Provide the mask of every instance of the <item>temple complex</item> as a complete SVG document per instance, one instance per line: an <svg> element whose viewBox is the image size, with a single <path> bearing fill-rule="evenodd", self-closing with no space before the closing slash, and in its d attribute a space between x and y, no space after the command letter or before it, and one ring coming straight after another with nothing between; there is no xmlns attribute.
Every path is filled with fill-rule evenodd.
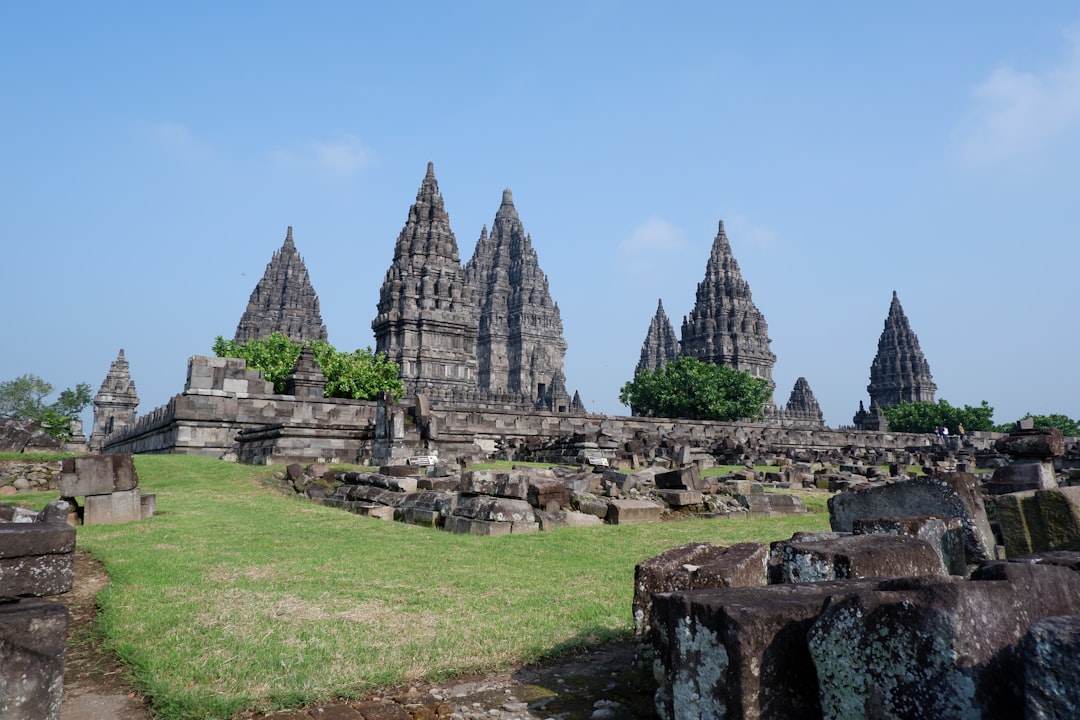
<svg viewBox="0 0 1080 720"><path fill-rule="evenodd" d="M933 381L928 364L919 345L918 339L911 327L894 290L888 315L878 342L878 349L870 370L870 383L867 388L871 401L871 407L887 408L903 402L934 402L936 387Z"/></svg>
<svg viewBox="0 0 1080 720"><path fill-rule="evenodd" d="M559 309L550 296L547 277L542 271L530 237L525 230L514 205L511 190L505 189L489 235L486 228L482 230L473 255L465 267L465 279L472 291L478 314L477 359L477 388L483 392L522 395L550 410L569 407L571 400L565 389L564 359L567 348Z"/></svg>
<svg viewBox="0 0 1080 720"><path fill-rule="evenodd" d="M383 353L399 365L407 394L423 393L430 396L451 397L475 390L477 381L477 353L478 314L460 262L458 247L433 170L430 162L414 203L410 208L407 221L396 242L393 260L381 288L377 315L371 324L376 338L376 352Z"/></svg>
<svg viewBox="0 0 1080 720"><path fill-rule="evenodd" d="M721 220L707 265L704 279L697 287L695 304L689 316L684 317L682 328L682 353L713 364L728 366L767 380L773 388L772 372L776 358L770 347L767 324L763 315L753 303L748 283L743 279Z"/></svg>
<svg viewBox="0 0 1080 720"><path fill-rule="evenodd" d="M275 332L281 332L295 342L302 342L310 340L327 340L327 331L321 317L318 298L310 281L307 269L295 246L290 226L281 249L275 252L262 278L251 293L248 305L239 322L234 339L239 344L266 337Z"/></svg>
<svg viewBox="0 0 1080 720"><path fill-rule="evenodd" d="M120 349L117 357L111 364L107 375L93 401L94 413L93 428L87 447L93 452L99 451L102 447L105 437L111 433L120 431L129 426L135 421L139 401L135 385L130 375L129 365L125 358L124 350Z"/></svg>
<svg viewBox="0 0 1080 720"><path fill-rule="evenodd" d="M679 356L679 341L674 329L663 307L660 299L656 313L650 323L646 337L643 343L640 358L634 372L635 376L642 371L654 372Z"/></svg>

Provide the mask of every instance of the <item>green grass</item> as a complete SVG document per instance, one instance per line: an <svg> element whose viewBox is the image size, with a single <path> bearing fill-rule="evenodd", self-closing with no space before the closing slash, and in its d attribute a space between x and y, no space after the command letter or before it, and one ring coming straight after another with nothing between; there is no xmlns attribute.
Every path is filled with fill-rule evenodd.
<svg viewBox="0 0 1080 720"><path fill-rule="evenodd" d="M77 454L67 453L28 453L0 452L0 461L10 460L31 462L50 461L58 461L68 457L75 457Z"/></svg>
<svg viewBox="0 0 1080 720"><path fill-rule="evenodd" d="M158 517L137 524L79 527L78 546L104 561L112 582L99 596L99 624L107 642L131 668L138 688L151 697L156 718L227 718L247 708L268 709L343 697L358 697L380 688L423 679L438 680L459 674L499 669L630 635L634 566L640 561L688 541L707 541L725 545L747 540L768 541L789 537L796 530L827 530L827 515L754 520L707 520L561 530L529 535L481 538L365 518L268 491L261 482L272 470L189 456L137 456L141 490L157 494Z"/></svg>

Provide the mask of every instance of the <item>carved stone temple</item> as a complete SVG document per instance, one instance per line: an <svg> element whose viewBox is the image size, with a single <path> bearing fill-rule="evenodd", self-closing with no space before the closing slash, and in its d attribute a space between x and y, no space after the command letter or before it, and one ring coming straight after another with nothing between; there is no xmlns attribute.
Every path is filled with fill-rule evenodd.
<svg viewBox="0 0 1080 720"><path fill-rule="evenodd" d="M681 353L712 364L728 366L767 380L773 388L772 371L777 358L770 348L767 322L753 301L748 283L744 280L733 254L721 220L707 265L704 279L697 287L695 304L690 314L683 319Z"/></svg>
<svg viewBox="0 0 1080 720"><path fill-rule="evenodd" d="M909 322L894 290L888 315L878 342L878 349L870 370L870 383L867 387L872 407L887 408L903 402L934 401L936 388L927 362L920 347L918 339Z"/></svg>
<svg viewBox="0 0 1080 720"><path fill-rule="evenodd" d="M458 247L433 170L433 163L429 163L414 204L410 207L407 221L397 239L392 263L381 286L377 317L371 322L376 339L376 350L399 364L406 393L443 397L463 396L476 388L478 367L476 350L478 314L460 262Z"/></svg>
<svg viewBox="0 0 1080 720"><path fill-rule="evenodd" d="M289 227L282 247L273 255L262 278L251 293L248 305L239 322L234 339L239 344L266 337L275 332L281 332L295 342L314 340L326 341L328 336L321 317L317 295L310 281L307 269L295 246L292 235L292 227Z"/></svg>
<svg viewBox="0 0 1080 720"><path fill-rule="evenodd" d="M654 372L679 356L679 341L672 324L664 309L660 299L656 313L650 323L646 337L643 343L640 358L634 372L635 376L639 373L645 371Z"/></svg>
<svg viewBox="0 0 1080 720"><path fill-rule="evenodd" d="M567 412L573 402L565 389L564 360L567 348L559 308L550 295L547 276L542 271L530 237L525 231L513 202L511 191L506 189L489 234L483 228L472 257L465 267L465 279L473 293L478 313L477 360L477 387L482 392L525 396L543 409Z"/></svg>
<svg viewBox="0 0 1080 720"><path fill-rule="evenodd" d="M114 432L118 432L132 424L135 420L139 403L136 387L130 375L129 365L125 358L124 350L120 349L117 357L111 364L107 375L93 401L94 412L93 429L87 445L91 452L97 452L101 450L105 437Z"/></svg>
<svg viewBox="0 0 1080 720"><path fill-rule="evenodd" d="M788 421L803 420L807 425L824 426L824 419L822 411L805 377L799 377L794 386L782 414Z"/></svg>

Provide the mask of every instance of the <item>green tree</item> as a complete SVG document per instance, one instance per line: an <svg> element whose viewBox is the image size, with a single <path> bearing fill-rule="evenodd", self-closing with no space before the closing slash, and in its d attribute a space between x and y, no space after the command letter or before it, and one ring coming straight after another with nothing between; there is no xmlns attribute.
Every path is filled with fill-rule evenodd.
<svg viewBox="0 0 1080 720"><path fill-rule="evenodd" d="M729 367L703 362L690 356L683 356L667 363L657 371L644 371L637 373L634 379L623 386L619 398L621 403L630 406L635 413L648 416L732 421L741 419L760 420L764 418L763 410L770 393L769 381Z"/></svg>
<svg viewBox="0 0 1080 720"><path fill-rule="evenodd" d="M352 352L340 352L324 341L310 341L310 345L321 370L327 379L326 393L328 397L375 400L384 392L391 392L395 398L403 397L404 388L399 376L399 366L382 354L375 354L370 347ZM267 337L242 344L217 336L212 349L218 357L233 357L245 359L249 368L260 371L266 380L274 383L275 392L284 393L287 379L302 351L303 344L291 341L284 333L276 332Z"/></svg>
<svg viewBox="0 0 1080 720"><path fill-rule="evenodd" d="M1073 437L1080 436L1080 422L1071 419L1067 416L1062 414L1034 415L1028 413L1024 416L1032 419L1034 427L1056 427L1067 437ZM1006 423L1001 425L996 426L995 430L999 432L1010 432L1015 428L1015 423Z"/></svg>
<svg viewBox="0 0 1080 720"><path fill-rule="evenodd" d="M74 390L68 388L61 392L57 401L48 405L43 400L53 392L53 385L35 375L27 374L10 381L0 382L0 417L22 418L39 423L51 436L66 440L72 436L72 425L79 414L92 401L91 388L87 383L79 383Z"/></svg>
<svg viewBox="0 0 1080 720"><path fill-rule="evenodd" d="M979 431L990 431L994 429L993 418L993 408L984 400L977 408L966 404L961 408L951 406L945 399L939 399L936 403L927 401L913 402L902 402L894 406L883 408L883 412L887 420L889 429L897 432L932 433L936 426L943 425L955 433L959 424L963 424L966 432Z"/></svg>

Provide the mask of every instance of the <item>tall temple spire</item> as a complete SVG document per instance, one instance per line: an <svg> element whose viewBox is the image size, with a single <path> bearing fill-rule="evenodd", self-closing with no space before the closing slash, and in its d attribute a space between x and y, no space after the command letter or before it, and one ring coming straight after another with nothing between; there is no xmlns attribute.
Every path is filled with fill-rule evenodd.
<svg viewBox="0 0 1080 720"><path fill-rule="evenodd" d="M111 364L107 375L93 401L94 412L93 429L88 442L88 448L95 453L100 450L106 437L110 434L121 430L134 422L139 401L135 385L130 375L129 365L125 358L124 350L120 349L117 357Z"/></svg>
<svg viewBox="0 0 1080 720"><path fill-rule="evenodd" d="M314 340L327 341L328 334L322 321L317 294L311 284L307 269L295 246L290 225L282 246L272 257L262 278L252 292L246 309L239 322L234 339L238 343L264 338L275 332L281 332L295 342Z"/></svg>
<svg viewBox="0 0 1080 720"><path fill-rule="evenodd" d="M437 395L475 389L477 316L459 259L458 248L435 176L432 163L428 163L427 171L395 246L394 256L381 288L377 315L371 324L376 337L376 350L401 365L401 376L408 393L422 392Z"/></svg>
<svg viewBox="0 0 1080 720"><path fill-rule="evenodd" d="M870 370L870 384L866 387L871 399L871 407L887 408L903 402L933 402L936 389L928 364L919 345L918 339L911 327L894 289L888 315L878 342L878 349Z"/></svg>
<svg viewBox="0 0 1080 720"><path fill-rule="evenodd" d="M643 344L639 361L635 369L635 376L642 371L656 371L662 367L668 362L677 358L679 354L679 342L673 326L664 310L661 298L656 313L651 321Z"/></svg>
<svg viewBox="0 0 1080 720"><path fill-rule="evenodd" d="M682 353L713 364L728 366L767 380L773 387L772 372L776 357L771 350L767 324L763 315L753 303L748 283L743 279L721 219L706 268L705 278L697 287L695 304L689 316L684 319L682 327Z"/></svg>
<svg viewBox="0 0 1080 720"><path fill-rule="evenodd" d="M505 189L489 235L486 227L482 230L473 255L465 267L465 277L473 293L479 312L477 347L478 386L481 391L521 394L533 399L542 399L549 409L565 408L572 402L564 387L564 359L567 348L558 306L552 300L546 275L542 271L530 237L525 231L513 201L511 190Z"/></svg>
<svg viewBox="0 0 1080 720"><path fill-rule="evenodd" d="M799 377L792 390L785 408L786 414L790 417L800 416L799 419L818 425L823 425L824 420L822 411L805 377Z"/></svg>

